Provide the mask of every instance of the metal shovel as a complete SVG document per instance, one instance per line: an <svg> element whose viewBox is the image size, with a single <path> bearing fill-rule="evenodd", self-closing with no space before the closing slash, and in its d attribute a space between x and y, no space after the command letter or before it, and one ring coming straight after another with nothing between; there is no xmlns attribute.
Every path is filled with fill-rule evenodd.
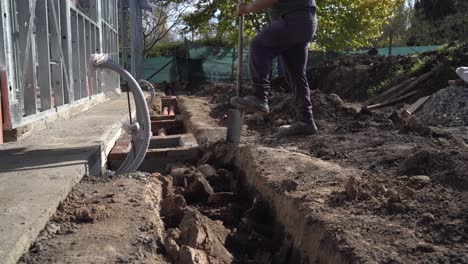
<svg viewBox="0 0 468 264"><path fill-rule="evenodd" d="M229 110L228 118L227 141L237 145L240 143L244 121L245 111L237 109ZM242 72L243 54L244 15L239 15L239 27L238 50L238 54L237 77L237 88L236 95L241 98L243 95ZM244 0L239 0L239 4L244 3Z"/></svg>

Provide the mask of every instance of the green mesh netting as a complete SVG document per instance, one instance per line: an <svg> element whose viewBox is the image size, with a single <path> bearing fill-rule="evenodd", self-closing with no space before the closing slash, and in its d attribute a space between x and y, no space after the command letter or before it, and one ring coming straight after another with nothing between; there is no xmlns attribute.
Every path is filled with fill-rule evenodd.
<svg viewBox="0 0 468 264"><path fill-rule="evenodd" d="M236 80L237 76L237 49L233 48L218 47L198 45L195 43L187 41L187 57L164 56L153 58L147 58L144 62L144 77L148 80L156 83L180 81L205 82L232 82ZM368 49L359 51L341 52L310 52L308 66L313 66L334 58L348 54L360 54L367 53ZM438 49L441 46L421 46L417 47L394 47L392 50L392 55L408 55L417 54ZM243 48L243 79L248 80L248 48ZM275 76L282 73L278 69L278 61L274 60L272 75ZM379 55L388 56L388 48L379 49Z"/></svg>

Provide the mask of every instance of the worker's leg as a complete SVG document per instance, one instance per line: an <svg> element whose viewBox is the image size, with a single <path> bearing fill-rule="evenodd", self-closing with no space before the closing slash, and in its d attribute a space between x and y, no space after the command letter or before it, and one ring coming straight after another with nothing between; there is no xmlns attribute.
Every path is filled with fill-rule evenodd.
<svg viewBox="0 0 468 264"><path fill-rule="evenodd" d="M249 67L250 74L253 84L254 96L243 98L236 97L231 100L232 104L240 108L248 108L255 111L268 112L267 99L270 87L270 76L273 58L284 51L296 46L300 43L304 43L310 41L315 32L315 24L313 20L315 16L314 10L304 10L296 12L290 14L272 22L269 26L265 27L251 42L250 46Z"/></svg>
<svg viewBox="0 0 468 264"><path fill-rule="evenodd" d="M287 50L282 53L282 59L286 77L295 97L296 108L297 112L296 113L297 121L309 124L314 124L310 94L310 92L306 72L308 52L308 42L306 43L299 44L294 47Z"/></svg>

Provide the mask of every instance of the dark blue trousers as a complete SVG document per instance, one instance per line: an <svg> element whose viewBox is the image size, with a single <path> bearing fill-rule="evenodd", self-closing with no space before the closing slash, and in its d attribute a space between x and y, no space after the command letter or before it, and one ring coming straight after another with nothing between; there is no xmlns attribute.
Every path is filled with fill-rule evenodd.
<svg viewBox="0 0 468 264"><path fill-rule="evenodd" d="M317 20L315 14L315 7L308 10L301 10L288 14L276 19L255 36L250 45L249 67L250 75L253 81L254 95L267 103L270 86L270 77L273 59L277 56L281 56L281 60L283 64L284 73L295 96L295 100L297 112L297 120L310 124L314 122L310 97L310 91L306 74L306 70L308 55L308 47L315 34L317 27Z"/></svg>

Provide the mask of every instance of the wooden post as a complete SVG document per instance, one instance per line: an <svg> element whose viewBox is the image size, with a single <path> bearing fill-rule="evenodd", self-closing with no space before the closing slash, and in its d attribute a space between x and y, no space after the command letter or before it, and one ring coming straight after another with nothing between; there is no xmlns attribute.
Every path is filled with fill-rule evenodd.
<svg viewBox="0 0 468 264"><path fill-rule="evenodd" d="M393 27L390 31L389 41L389 45L388 56L391 56L392 55L393 41L393 33L394 35Z"/></svg>

